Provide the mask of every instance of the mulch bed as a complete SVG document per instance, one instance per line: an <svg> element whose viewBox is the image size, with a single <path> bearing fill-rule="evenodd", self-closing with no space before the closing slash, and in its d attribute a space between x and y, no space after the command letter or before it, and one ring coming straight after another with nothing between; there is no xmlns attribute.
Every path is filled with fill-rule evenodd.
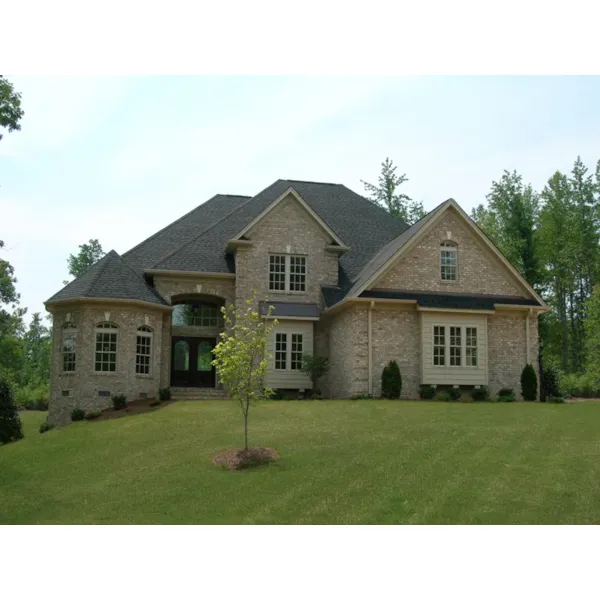
<svg viewBox="0 0 600 600"><path fill-rule="evenodd" d="M164 401L155 406L149 406L154 400L152 397L147 399L137 399L132 401L128 401L126 407L120 410L116 410L113 408L109 408L102 410L99 416L92 421L99 421L109 419L117 418L154 411L173 403L173 401Z"/></svg>
<svg viewBox="0 0 600 600"><path fill-rule="evenodd" d="M222 452L212 457L212 462L216 465L226 468L232 471L240 470L265 464L276 461L280 458L279 454L276 449L265 447L250 447L247 451L243 449L235 449Z"/></svg>

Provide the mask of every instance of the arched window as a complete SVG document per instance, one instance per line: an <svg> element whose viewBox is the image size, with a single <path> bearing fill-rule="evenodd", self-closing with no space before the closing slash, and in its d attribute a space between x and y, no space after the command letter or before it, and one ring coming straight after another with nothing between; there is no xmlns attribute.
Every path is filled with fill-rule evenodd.
<svg viewBox="0 0 600 600"><path fill-rule="evenodd" d="M444 281L457 281L457 244L451 241L445 241L440 243L440 253L441 279Z"/></svg>
<svg viewBox="0 0 600 600"><path fill-rule="evenodd" d="M153 330L147 326L142 326L137 329L136 350L136 374L142 374L149 375L151 370L152 342Z"/></svg>
<svg viewBox="0 0 600 600"><path fill-rule="evenodd" d="M109 322L104 322L96 325L95 332L96 343L95 350L95 372L116 372L118 327L114 324Z"/></svg>
<svg viewBox="0 0 600 600"><path fill-rule="evenodd" d="M68 322L63 325L62 348L63 372L74 372L76 367L76 344L77 330L75 324L71 322Z"/></svg>
<svg viewBox="0 0 600 600"><path fill-rule="evenodd" d="M221 325L221 320L219 305L206 302L187 302L182 304L177 304L174 308L172 315L172 325L177 326L217 327Z"/></svg>

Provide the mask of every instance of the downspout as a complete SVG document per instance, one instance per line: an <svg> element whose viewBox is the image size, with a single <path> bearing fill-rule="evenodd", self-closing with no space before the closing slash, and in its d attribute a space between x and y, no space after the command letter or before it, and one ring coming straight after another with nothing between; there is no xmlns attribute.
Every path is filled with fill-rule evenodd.
<svg viewBox="0 0 600 600"><path fill-rule="evenodd" d="M373 388L372 365L372 311L374 307L374 301L371 301L369 305L368 316L368 393L371 397L373 394Z"/></svg>

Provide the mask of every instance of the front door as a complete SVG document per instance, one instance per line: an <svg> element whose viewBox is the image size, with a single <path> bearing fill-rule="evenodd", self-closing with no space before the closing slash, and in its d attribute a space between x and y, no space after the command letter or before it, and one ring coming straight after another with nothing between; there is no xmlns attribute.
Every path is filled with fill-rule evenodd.
<svg viewBox="0 0 600 600"><path fill-rule="evenodd" d="M216 343L216 338L202 338L173 336L172 341L172 354L171 385L178 387L215 387L215 369L212 365L213 356L212 351Z"/></svg>

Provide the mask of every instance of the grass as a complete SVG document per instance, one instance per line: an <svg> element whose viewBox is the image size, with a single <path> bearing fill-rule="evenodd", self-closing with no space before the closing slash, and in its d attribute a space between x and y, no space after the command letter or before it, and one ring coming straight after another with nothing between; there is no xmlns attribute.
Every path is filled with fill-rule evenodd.
<svg viewBox="0 0 600 600"><path fill-rule="evenodd" d="M81 422L40 435L38 429L46 414L23 411L26 439L0 448L0 523L315 523L349 524L436 523L600 523L600 403L553 405L521 403L473 404L364 400L358 401L270 402L254 408L250 414L250 442L277 448L282 457L278 463L254 470L234 473L215 468L209 457L223 450L239 446L244 436L240 407L226 401L178 402L152 413L101 422Z"/></svg>

